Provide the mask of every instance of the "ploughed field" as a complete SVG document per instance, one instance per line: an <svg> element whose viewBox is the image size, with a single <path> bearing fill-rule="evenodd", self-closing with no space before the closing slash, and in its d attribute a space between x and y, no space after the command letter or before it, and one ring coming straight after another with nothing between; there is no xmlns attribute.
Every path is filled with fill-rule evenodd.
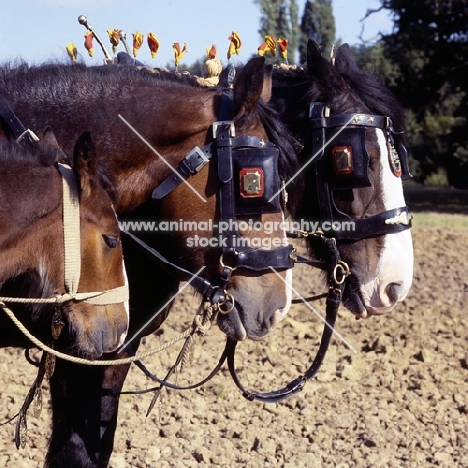
<svg viewBox="0 0 468 468"><path fill-rule="evenodd" d="M146 413L153 394L122 397L114 452L110 467L237 467L241 468L296 467L468 467L468 310L468 215L457 209L458 214L416 213L414 223L415 270L413 287L407 299L388 315L358 321L342 307L337 322L337 330L346 342L335 336L321 372L300 393L279 404L264 404L247 401L235 387L226 368L200 389L182 392L165 390L148 417ZM304 305L294 305L288 315L271 336L262 342L249 341L238 344L236 363L241 380L248 390L269 391L282 387L305 371L315 355L322 329L322 321ZM41 467L47 444L50 420L47 385L45 385L43 412L38 419L28 415L28 447L17 451L14 445L14 424L1 426L0 466L20 468ZM0 349L2 390L0 397L1 419L6 420L18 412L37 371L24 359L22 350ZM177 376L177 383L194 382L206 376L217 362L224 346L224 337L215 326L196 343L190 365ZM159 333L146 338L140 350L154 349L186 329L199 301L190 292L179 298L170 318ZM308 267L297 267L294 273L294 285L304 296L322 291L320 275ZM162 377L175 358L179 349L175 347L143 361L151 371ZM125 385L126 390L146 389L155 385L133 366ZM312 306L323 315L324 302Z"/></svg>

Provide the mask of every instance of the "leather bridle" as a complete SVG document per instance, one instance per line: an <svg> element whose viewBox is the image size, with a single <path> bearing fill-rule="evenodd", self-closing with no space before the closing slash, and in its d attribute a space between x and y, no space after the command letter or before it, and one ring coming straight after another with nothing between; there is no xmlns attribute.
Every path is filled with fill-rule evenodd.
<svg viewBox="0 0 468 468"><path fill-rule="evenodd" d="M218 226L226 226L226 229L219 229L220 261L221 272L215 283L198 276L194 278L190 272L168 260L161 254L131 234L126 233L167 268L172 269L178 276L185 280L192 278L191 285L213 304L230 302L230 306L222 312L227 313L234 307L234 298L226 292L225 288L234 270L240 268L256 271L270 271L270 267L276 270L289 269L294 266L292 255L294 249L290 244L268 249L249 247L248 242L243 241L237 230L237 218L239 214L258 214L282 212L281 204L279 200L280 182L278 171L279 150L273 143L254 136L235 136L234 122L230 120L222 120L213 123L213 140L202 148L196 147L181 161L173 173L154 189L152 197L161 200L192 175L201 171L213 156L217 155L217 171L220 188L218 194L218 209L219 213ZM257 198L239 198L239 175L236 171L237 167L245 168L252 167L263 172L263 195ZM223 92L220 114L224 116L229 113L232 106L232 99L229 92Z"/></svg>
<svg viewBox="0 0 468 468"><path fill-rule="evenodd" d="M321 222L328 221L332 227L341 223L352 221L354 226L353 230L328 230L325 235L338 241L355 242L366 238L380 236L400 232L411 228L411 217L407 206L384 211L375 215L362 218L352 218L337 208L332 195L333 190L353 188L353 186L343 185L347 175L341 176L338 182L334 181L330 168L330 146L345 143L347 147L354 147L353 158L359 162L364 173L361 177L367 177L367 164L361 162L369 160L364 140L366 128L381 129L384 133L392 163L400 166L399 176L404 180L411 177L409 169L407 151L399 138L395 139L395 132L392 121L389 117L361 113L326 116L327 110L326 104L318 102L310 103L309 114L311 129L312 152L315 156L316 197L319 207ZM346 136L341 132L339 136L333 138L338 129L342 130L346 127Z"/></svg>

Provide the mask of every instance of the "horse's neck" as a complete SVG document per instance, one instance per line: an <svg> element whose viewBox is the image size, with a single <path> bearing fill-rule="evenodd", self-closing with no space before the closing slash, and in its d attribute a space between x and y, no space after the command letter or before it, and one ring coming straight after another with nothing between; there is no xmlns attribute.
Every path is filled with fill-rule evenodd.
<svg viewBox="0 0 468 468"><path fill-rule="evenodd" d="M204 146L211 124L218 119L215 114L217 94L211 90L172 85L154 79L154 83L133 81L128 87L114 86L110 80L108 87L99 82L103 78L97 75L87 83L90 88L88 93L75 77L76 86L80 86L80 92L63 91L67 94L57 97L52 93L45 93L46 102L34 100L28 106L20 105L23 118L29 122L33 116L35 127L40 128L47 124L51 125L64 151L71 152L70 141L74 141L83 131L90 130L98 157L113 177L116 184L117 194L116 208L118 212L128 211L139 205L149 197L153 189L171 173L169 166L176 167L181 159L196 146Z"/></svg>

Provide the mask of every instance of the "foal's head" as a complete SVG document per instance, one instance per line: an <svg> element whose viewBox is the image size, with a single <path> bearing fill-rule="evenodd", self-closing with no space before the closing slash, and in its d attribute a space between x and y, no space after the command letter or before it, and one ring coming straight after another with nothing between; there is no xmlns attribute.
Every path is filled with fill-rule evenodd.
<svg viewBox="0 0 468 468"><path fill-rule="evenodd" d="M79 230L80 243L69 247L77 254L71 261L76 267L81 261L81 269L75 278L78 293L107 291L126 284L118 226L111 198L99 174L93 146L88 134L83 134L76 143L72 163L65 157L50 130L46 130L37 148L32 149L16 143L1 143L1 171L0 192L2 223L0 234L0 284L11 278L25 273L31 282L28 293L30 297L47 297L71 292L69 285L65 286L65 268L63 205L69 201L62 197L62 177L57 167L58 162L71 164L73 170L70 174L78 189L79 209L79 220L72 229ZM73 300L63 303L54 315L54 320L65 327L61 336L74 353L93 358L114 350L123 343L128 327L128 312L125 302L111 299L109 305L97 305ZM52 318L48 307L34 307L35 320L44 317Z"/></svg>

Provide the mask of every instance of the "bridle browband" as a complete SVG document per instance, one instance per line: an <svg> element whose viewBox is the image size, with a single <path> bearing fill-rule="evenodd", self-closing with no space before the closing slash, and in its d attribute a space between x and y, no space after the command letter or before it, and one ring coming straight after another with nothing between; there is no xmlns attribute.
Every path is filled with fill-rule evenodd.
<svg viewBox="0 0 468 468"><path fill-rule="evenodd" d="M326 104L319 102L312 102L309 108L309 119L311 127L312 151L316 155L315 170L317 187L316 194L319 205L321 221L329 221L333 227L333 221L346 222L353 222L354 230L329 230L326 235L337 239L337 241L354 242L367 238L401 232L411 227L411 217L407 206L388 210L375 215L362 218L353 218L337 209L331 191L340 189L339 182L337 187L332 187L329 166L330 162L325 159L326 148L329 144L340 140L343 131L347 131L346 142L358 147L356 158L368 157L364 139L366 127L380 129L384 132L392 164L400 164L399 176L404 180L411 177L406 149L399 139L395 140L396 133L394 129L392 120L388 117L362 113L327 116L328 109ZM361 171L366 171L362 176L367 178L367 166L365 164ZM337 130L341 130L340 135L333 139L331 129L336 136ZM346 180L343 175L339 181Z"/></svg>

